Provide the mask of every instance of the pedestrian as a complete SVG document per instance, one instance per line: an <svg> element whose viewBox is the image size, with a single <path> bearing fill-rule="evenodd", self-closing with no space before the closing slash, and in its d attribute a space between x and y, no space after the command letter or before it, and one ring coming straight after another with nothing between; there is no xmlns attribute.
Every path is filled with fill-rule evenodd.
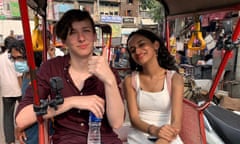
<svg viewBox="0 0 240 144"><path fill-rule="evenodd" d="M17 73L14 68L14 63L10 59L9 53L9 49L16 46L16 44L17 40L12 37L8 37L4 40L4 44L3 53L0 54L0 96L2 97L3 103L3 126L4 130L5 140L7 144L15 144L15 140L14 129L15 129L14 122L14 112L16 104L17 101L18 103L21 99L21 87L20 89L21 81L21 73Z"/></svg>
<svg viewBox="0 0 240 144"><path fill-rule="evenodd" d="M10 51L10 56L13 62L14 62L15 70L18 72L23 74L22 79L22 86L21 84L22 93L23 97L24 97L26 89L31 83L30 75L29 71L29 67L27 63L26 51L24 41L22 40L18 40L16 46L11 48ZM26 129L21 134L16 127L16 136L20 143L33 144L37 144L38 142L38 126L36 122L35 124L33 124ZM36 68L40 67L40 66L42 62L42 52L34 52L34 56L35 64Z"/></svg>
<svg viewBox="0 0 240 144"><path fill-rule="evenodd" d="M124 120L124 109L123 98L121 97L119 85L120 83L120 79L116 70L111 69L107 61L107 57L106 48L103 49L103 54L100 56L94 56L93 53L96 36L95 25L92 18L88 12L74 9L76 10L70 10L65 13L56 25L56 35L61 39L63 43L68 49L68 54L64 56L55 58L47 61L42 64L37 74L39 97L46 100L50 97L53 101L55 95L51 92L51 88L49 80L53 77L59 77L62 79L64 87L60 92L64 99L64 103L60 105L59 104L57 109L50 107L47 110L47 114L42 116L45 120L54 117L54 133L52 138L53 144L63 144L70 143L72 144L87 143L89 112L94 113L98 118L102 118L101 125L101 137L102 143L109 144L118 144L122 143L113 129L121 127ZM16 119L16 123L19 129L23 130L31 124L36 122L37 118L33 108L33 93L31 87L28 87L25 95L17 110Z"/></svg>
<svg viewBox="0 0 240 144"><path fill-rule="evenodd" d="M52 58L54 58L58 56L64 56L65 55L63 51L59 48L55 47L52 41L52 35L48 30L47 35L47 58L48 60Z"/></svg>
<svg viewBox="0 0 240 144"><path fill-rule="evenodd" d="M162 40L152 32L141 29L130 34L127 40L128 51L130 58L130 67L132 71L132 74L125 77L124 84L124 88L131 124L132 128L128 135L128 144L138 144L142 143L147 144L183 144L179 136L178 136L181 126L183 91L184 85L182 76L178 73L178 69L174 57L170 55Z"/></svg>

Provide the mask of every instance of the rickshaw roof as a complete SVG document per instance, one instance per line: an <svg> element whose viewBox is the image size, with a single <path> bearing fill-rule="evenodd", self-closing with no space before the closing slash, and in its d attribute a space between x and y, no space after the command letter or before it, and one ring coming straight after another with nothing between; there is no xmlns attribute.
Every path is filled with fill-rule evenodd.
<svg viewBox="0 0 240 144"><path fill-rule="evenodd" d="M210 12L210 11L215 12L219 11L219 10L223 11L224 10L236 10L240 9L240 0L156 0L163 4L165 8L166 14L167 17L172 18L170 17L183 16L197 14L202 14ZM33 9L39 14L42 16L45 16L46 14L45 10L47 6L47 0L27 0L28 5ZM53 1L55 0L51 0Z"/></svg>
<svg viewBox="0 0 240 144"><path fill-rule="evenodd" d="M240 0L156 0L163 4L164 8L165 6L166 15L168 18L172 18L182 16L202 14L205 14L211 12L223 11L226 10L226 11L231 10L239 10L240 8Z"/></svg>

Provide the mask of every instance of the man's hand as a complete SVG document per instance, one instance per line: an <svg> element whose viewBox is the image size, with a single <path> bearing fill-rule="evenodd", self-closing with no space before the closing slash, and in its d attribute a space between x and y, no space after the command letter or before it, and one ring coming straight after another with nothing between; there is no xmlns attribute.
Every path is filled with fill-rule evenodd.
<svg viewBox="0 0 240 144"><path fill-rule="evenodd" d="M99 118L103 118L103 116L105 112L105 103L104 99L103 99L100 97L96 95L88 95L90 96L78 97L73 97L71 98L71 102L73 105L73 107L81 110L82 109L88 110L94 113L95 116Z"/></svg>
<svg viewBox="0 0 240 144"><path fill-rule="evenodd" d="M102 82L107 83L109 82L107 81L114 79L114 76L111 70L107 60L107 47L104 47L102 51L102 55L100 56L93 56L89 59L88 64L88 66L89 72L99 78Z"/></svg>

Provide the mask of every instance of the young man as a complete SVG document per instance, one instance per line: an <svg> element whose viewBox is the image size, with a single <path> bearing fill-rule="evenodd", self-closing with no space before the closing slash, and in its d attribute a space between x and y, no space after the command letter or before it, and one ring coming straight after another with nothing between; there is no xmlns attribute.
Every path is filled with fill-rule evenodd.
<svg viewBox="0 0 240 144"><path fill-rule="evenodd" d="M104 48L102 56L93 56L94 42L96 39L96 34L93 20L87 11L71 10L64 14L56 26L56 33L68 49L69 54L62 57L58 57L50 60L41 65L37 75L39 93L39 97L42 99L54 98L54 94L52 93L49 80L53 77L62 77L64 87L61 91L61 93L64 98L64 103L58 106L57 111L53 108L49 107L46 115L42 116L46 119L54 117L54 124L55 132L53 136L53 144L64 144L69 143L73 144L86 143L87 141L89 111L93 112L98 118L102 118L101 133L101 139L104 144L120 144L121 142L117 135L113 132L113 128L119 128L122 124L124 120L124 107L122 97L121 97L118 85L120 82L117 72L112 70L107 62L106 53L106 49ZM36 115L33 109L33 93L30 86L27 90L23 100L20 104L17 111L16 122L17 126L21 129L24 129L33 123L37 121Z"/></svg>

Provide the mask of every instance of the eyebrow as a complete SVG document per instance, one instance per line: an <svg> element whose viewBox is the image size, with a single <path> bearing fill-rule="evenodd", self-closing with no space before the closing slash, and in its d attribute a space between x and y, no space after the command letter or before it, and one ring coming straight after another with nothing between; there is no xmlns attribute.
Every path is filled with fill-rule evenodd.
<svg viewBox="0 0 240 144"><path fill-rule="evenodd" d="M142 42L144 42L144 40L140 39L140 40L136 42L138 44ZM133 48L131 47L133 46L129 47L129 48Z"/></svg>

